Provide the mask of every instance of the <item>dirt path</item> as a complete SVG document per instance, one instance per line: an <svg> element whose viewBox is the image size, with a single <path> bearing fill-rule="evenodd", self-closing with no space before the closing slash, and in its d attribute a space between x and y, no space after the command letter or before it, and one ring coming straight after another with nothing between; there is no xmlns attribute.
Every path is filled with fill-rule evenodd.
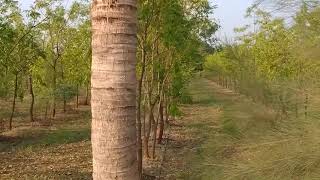
<svg viewBox="0 0 320 180"><path fill-rule="evenodd" d="M166 175L161 178L166 179L180 179L201 180L224 179L227 175L226 168L227 170L233 161L237 160L241 150L238 146L242 142L251 140L250 135L255 133L254 127L249 124L253 121L258 121L256 125L265 127L269 120L256 120L263 119L264 116L270 116L266 111L243 96L221 87L214 82L204 78L200 78L193 81L190 87L190 93L193 99L193 104L186 105L182 108L184 116L175 121L171 128L168 149L164 166L164 170ZM248 130L248 132L243 131Z"/></svg>

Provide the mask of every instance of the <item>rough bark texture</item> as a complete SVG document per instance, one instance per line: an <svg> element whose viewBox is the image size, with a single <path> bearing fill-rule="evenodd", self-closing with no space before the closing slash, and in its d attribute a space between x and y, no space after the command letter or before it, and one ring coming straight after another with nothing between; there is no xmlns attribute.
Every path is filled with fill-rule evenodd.
<svg viewBox="0 0 320 180"><path fill-rule="evenodd" d="M96 180L138 180L140 176L138 172L137 151L136 126L136 74L135 70L136 62L136 46L137 42L136 35L136 0L94 0L92 6L92 26L93 38L92 45L93 49L91 101L92 105L92 137L93 159L93 178Z"/></svg>

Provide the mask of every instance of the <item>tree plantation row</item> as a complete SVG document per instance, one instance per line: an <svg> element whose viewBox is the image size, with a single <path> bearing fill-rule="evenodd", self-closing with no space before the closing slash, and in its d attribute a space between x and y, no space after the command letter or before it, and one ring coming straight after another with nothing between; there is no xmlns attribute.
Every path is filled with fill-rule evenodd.
<svg viewBox="0 0 320 180"><path fill-rule="evenodd" d="M248 148L252 158L245 162L237 161L231 175L235 175L239 179L246 177L262 177L268 179L317 179L319 175L319 144L320 124L319 107L320 99L319 89L320 27L320 11L319 4L312 6L305 3L295 6L298 10L288 26L288 20L281 18L274 19L271 14L255 6L250 13L256 17L255 25L260 28L255 32L248 32L248 26L236 29L239 35L236 43L228 43L218 52L208 56L205 63L205 68L210 78L222 86L249 97L253 101L259 104L263 104L268 113L276 114L272 121L263 125L263 129L271 129L271 132L258 133L253 136L262 136L264 143L255 149ZM234 134L241 134L240 130L241 124L226 122ZM244 126L259 128L264 119L268 119L270 115L266 112L264 116L252 124ZM265 157L260 152L271 153ZM253 112L257 107L252 107ZM263 146L268 147L265 151Z"/></svg>
<svg viewBox="0 0 320 180"><path fill-rule="evenodd" d="M56 1L37 1L30 10L21 12L16 1L1 1L1 15L0 19L1 35L1 81L0 92L1 100L3 104L1 114L2 122L9 125L9 130L14 127L14 121L16 105L18 105L29 113L30 121L53 118L57 115L58 104L63 104L63 111L66 112L67 108L67 103L76 96L77 100L76 104L79 104L78 99L80 90L85 88L87 96L84 103L89 104L90 68L91 59L90 38L90 24L88 16L89 10L87 4L81 3L74 3L70 8L66 9L62 6L62 2ZM29 103L28 107L19 105L18 99L23 104ZM9 111L11 111L9 117L7 117Z"/></svg>
<svg viewBox="0 0 320 180"><path fill-rule="evenodd" d="M293 19L293 24L288 28L284 19L281 18L273 19L270 14L260 9L252 9L257 19L256 25L260 27L256 33L247 33L247 27L235 29L241 34L238 38L237 43L233 44L229 43L224 46L221 51L207 57L205 65L206 69L213 73L216 80L220 84L235 90L250 97L255 101L261 102L278 110L280 114L287 116L291 110L298 117L301 113L306 114L305 110L308 110L310 96L318 96L319 80L318 82L319 70L319 62L317 61L320 56L318 51L320 42L319 30L320 28L320 11L319 7L312 8L304 4L300 8Z"/></svg>

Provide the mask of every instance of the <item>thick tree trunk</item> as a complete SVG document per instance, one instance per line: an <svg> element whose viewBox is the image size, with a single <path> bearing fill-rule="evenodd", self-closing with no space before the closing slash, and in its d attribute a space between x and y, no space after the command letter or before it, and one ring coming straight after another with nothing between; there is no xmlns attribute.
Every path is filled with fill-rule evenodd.
<svg viewBox="0 0 320 180"><path fill-rule="evenodd" d="M33 110L34 112L34 106L35 98L33 88L33 82L32 75L30 75L29 78L29 84L31 99L29 112L30 114L30 121L33 122L34 122L34 115Z"/></svg>
<svg viewBox="0 0 320 180"><path fill-rule="evenodd" d="M136 61L136 26L137 20L136 9L136 0L94 0L92 6L92 11L91 15L92 19L92 51L93 55L91 84L92 122L93 175L94 180L137 180L141 178L138 171L137 151L136 112L136 73L135 69Z"/></svg>
<svg viewBox="0 0 320 180"><path fill-rule="evenodd" d="M16 102L17 95L18 83L18 74L15 75L15 80L14 85L15 83L14 88L14 93L12 107L11 115L9 121L9 129L12 130L12 123L15 110Z"/></svg>

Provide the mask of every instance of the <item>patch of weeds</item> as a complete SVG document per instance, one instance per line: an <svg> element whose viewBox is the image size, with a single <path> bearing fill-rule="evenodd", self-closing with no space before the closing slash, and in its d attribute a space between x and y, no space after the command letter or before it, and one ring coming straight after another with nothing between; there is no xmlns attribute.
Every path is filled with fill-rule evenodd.
<svg viewBox="0 0 320 180"><path fill-rule="evenodd" d="M180 99L180 103L185 104L192 104L193 100L192 101L192 97L189 93L185 93L181 95Z"/></svg>
<svg viewBox="0 0 320 180"><path fill-rule="evenodd" d="M238 127L235 122L234 123L232 119L225 119L223 123L222 124L222 132L227 134L233 137L238 139L239 138L241 137L241 133Z"/></svg>
<svg viewBox="0 0 320 180"><path fill-rule="evenodd" d="M197 104L205 106L212 106L217 104L217 103L214 99L213 101L213 97L208 96L208 97L199 98L199 99L193 101L193 104Z"/></svg>
<svg viewBox="0 0 320 180"><path fill-rule="evenodd" d="M176 103L172 103L169 108L169 114L174 117L181 117L183 114L179 107L180 106Z"/></svg>
<svg viewBox="0 0 320 180"><path fill-rule="evenodd" d="M63 144L73 143L82 141L86 140L90 140L90 129L86 128L84 129L73 130L71 129L60 129L53 131L49 132L47 131L43 131L37 132L37 133L30 136L22 137L17 138L17 140L12 142L8 141L3 143L1 143L0 148L1 151L17 149L27 149L31 148L31 149L40 147L45 146L49 146Z"/></svg>
<svg viewBox="0 0 320 180"><path fill-rule="evenodd" d="M90 139L90 131L89 129L71 130L61 129L54 132L50 133L42 138L41 137L41 142L38 144L47 145L64 144L77 142Z"/></svg>

